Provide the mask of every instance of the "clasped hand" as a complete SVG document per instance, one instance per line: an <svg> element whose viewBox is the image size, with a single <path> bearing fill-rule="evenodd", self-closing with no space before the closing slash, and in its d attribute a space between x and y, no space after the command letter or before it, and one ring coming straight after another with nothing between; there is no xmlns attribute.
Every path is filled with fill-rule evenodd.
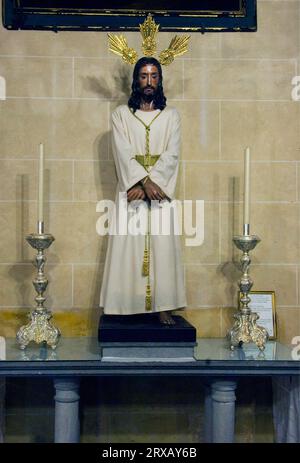
<svg viewBox="0 0 300 463"><path fill-rule="evenodd" d="M143 186L139 183L130 188L127 192L127 198L128 202L135 200L143 200L147 198L151 200L156 200L160 201L166 198L165 194L158 185L149 178Z"/></svg>

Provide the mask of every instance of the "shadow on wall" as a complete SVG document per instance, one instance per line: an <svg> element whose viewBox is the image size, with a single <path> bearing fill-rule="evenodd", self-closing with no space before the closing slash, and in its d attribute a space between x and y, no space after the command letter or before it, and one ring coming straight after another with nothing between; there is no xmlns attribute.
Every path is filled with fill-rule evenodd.
<svg viewBox="0 0 300 463"><path fill-rule="evenodd" d="M107 199L114 200L117 181L117 175L111 152L111 130L103 135L96 138L93 145L93 151L99 163L95 164L94 175L94 182L98 200L103 199ZM112 110L120 104L126 104L131 90L131 75L132 69L128 67L120 66L119 71L113 78L114 83L113 87L118 91L112 90L112 86L103 80L101 81L93 77L89 77L85 79L84 88L89 90L104 99L113 100L113 104L110 110ZM97 263L97 269L93 274L93 278L89 307L93 310L90 310L88 323L93 335L97 335L98 323L103 310L99 305L101 287L106 253L108 241L108 234L99 240L100 244L97 256L95 260ZM104 167L104 163L99 161L103 158L102 153L108 146L107 161L108 167L102 169L101 166ZM95 166L99 166L98 170Z"/></svg>
<svg viewBox="0 0 300 463"><path fill-rule="evenodd" d="M113 86L104 80L100 80L95 77L91 77L83 78L83 88L87 90L104 99L113 100L118 100L120 105L121 104L128 100L129 95L131 91L131 84L132 80L131 78L132 68L128 66L127 67L120 65L119 68L114 76L112 76Z"/></svg>
<svg viewBox="0 0 300 463"><path fill-rule="evenodd" d="M233 236L241 233L239 226L240 205L239 204L239 194L240 186L238 177L230 177L228 185L229 192L228 196L231 200L228 206L228 218L227 222L228 230L227 234L228 240L226 247L228 247L228 255L231 255L231 259L221 264L219 269L227 281L227 286L229 294L226 300L230 300L234 307L236 305L237 291L238 291L237 282L241 275L240 262L240 254L232 240Z"/></svg>
<svg viewBox="0 0 300 463"><path fill-rule="evenodd" d="M17 305L24 307L29 303L31 288L28 284L29 281L33 279L34 271L32 264L32 260L30 256L30 248L25 239L25 235L29 233L30 223L30 203L24 200L29 199L29 178L28 174L24 174L16 176L16 216L15 220L16 226L16 252L15 256L16 264L12 264L8 271L8 275L16 282L16 293ZM24 263L24 266L20 266L20 263ZM15 305L14 299L11 305Z"/></svg>

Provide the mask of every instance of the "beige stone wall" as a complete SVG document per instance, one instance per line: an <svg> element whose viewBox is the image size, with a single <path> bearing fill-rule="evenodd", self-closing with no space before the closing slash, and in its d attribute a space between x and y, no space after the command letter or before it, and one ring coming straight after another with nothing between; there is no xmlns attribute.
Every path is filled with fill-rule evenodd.
<svg viewBox="0 0 300 463"><path fill-rule="evenodd" d="M188 304L185 316L196 325L200 336L224 336L231 322L231 315L236 302L237 261L239 256L231 243L232 235L242 231L243 150L249 144L253 157L252 231L259 235L262 241L253 254L252 273L256 290L272 290L276 291L279 339L289 343L292 336L300 334L300 266L300 103L291 100L292 77L300 74L300 0L274 1L258 1L258 33L192 34L190 53L181 58L169 69L164 70L165 89L169 104L177 107L181 112L183 124L183 148L178 193L179 199L205 199L205 242L198 248L183 247ZM0 102L0 335L14 336L18 326L24 323L27 308L32 306L34 294L31 282L34 272L31 262L34 253L24 239L25 234L35 230L36 212L38 142L45 143L46 166L46 229L57 238L48 253L47 273L50 280L48 302L64 335L84 335L96 332L99 314L98 305L107 239L96 235L96 201L105 198L113 199L116 181L109 141L109 114L115 106L127 100L132 71L107 52L106 34L89 32L46 32L10 31L0 28L0 75L6 79L6 99ZM160 47L168 42L170 33L161 34ZM131 44L138 46L136 34L127 33Z"/></svg>

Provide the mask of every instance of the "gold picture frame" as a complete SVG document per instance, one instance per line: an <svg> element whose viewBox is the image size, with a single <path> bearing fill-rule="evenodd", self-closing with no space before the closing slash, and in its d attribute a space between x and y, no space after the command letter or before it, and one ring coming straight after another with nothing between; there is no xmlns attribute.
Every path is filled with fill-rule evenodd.
<svg viewBox="0 0 300 463"><path fill-rule="evenodd" d="M276 306L275 291L250 291L249 294L251 301L249 305L252 311L257 313L260 317L257 322L257 324L266 328L269 334L269 339L274 341L277 337L277 329L276 310ZM239 299L240 302L240 296Z"/></svg>

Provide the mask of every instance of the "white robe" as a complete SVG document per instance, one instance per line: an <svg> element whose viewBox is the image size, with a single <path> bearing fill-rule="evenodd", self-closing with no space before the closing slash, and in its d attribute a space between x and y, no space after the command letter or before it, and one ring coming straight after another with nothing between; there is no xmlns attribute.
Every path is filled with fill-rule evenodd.
<svg viewBox="0 0 300 463"><path fill-rule="evenodd" d="M142 265L144 252L145 234L136 234L117 235L109 234L100 299L100 307L104 308L104 314L124 315L146 313L145 306L146 285L148 277L142 274ZM127 203L126 199L120 200L119 192L123 193L123 198L126 198L126 191L149 174L144 167L135 160L135 154L145 154L145 127L131 112L127 105L121 105L112 114L111 120L112 126L112 148L118 179L115 202L117 212L115 218L111 223L110 231L119 225L119 210L122 200L132 217L137 211L146 213L142 216L148 224L148 204L144 201L139 201L137 209L132 203ZM181 244L179 235L174 234L174 221L178 220L175 214L171 221L171 231L170 235L152 234L150 240L150 278L152 302L152 312L172 310L186 306L186 297L181 252ZM171 107L167 107L162 111L158 110L148 112L137 110L135 114L147 124L160 112L150 129L150 154L160 154L159 160L150 169L149 177L158 185L170 199L174 199L178 171L181 140L180 117L176 109ZM153 206L159 214L160 221L163 214L169 214L170 203L167 199ZM151 214L151 225L155 226L155 221Z"/></svg>

